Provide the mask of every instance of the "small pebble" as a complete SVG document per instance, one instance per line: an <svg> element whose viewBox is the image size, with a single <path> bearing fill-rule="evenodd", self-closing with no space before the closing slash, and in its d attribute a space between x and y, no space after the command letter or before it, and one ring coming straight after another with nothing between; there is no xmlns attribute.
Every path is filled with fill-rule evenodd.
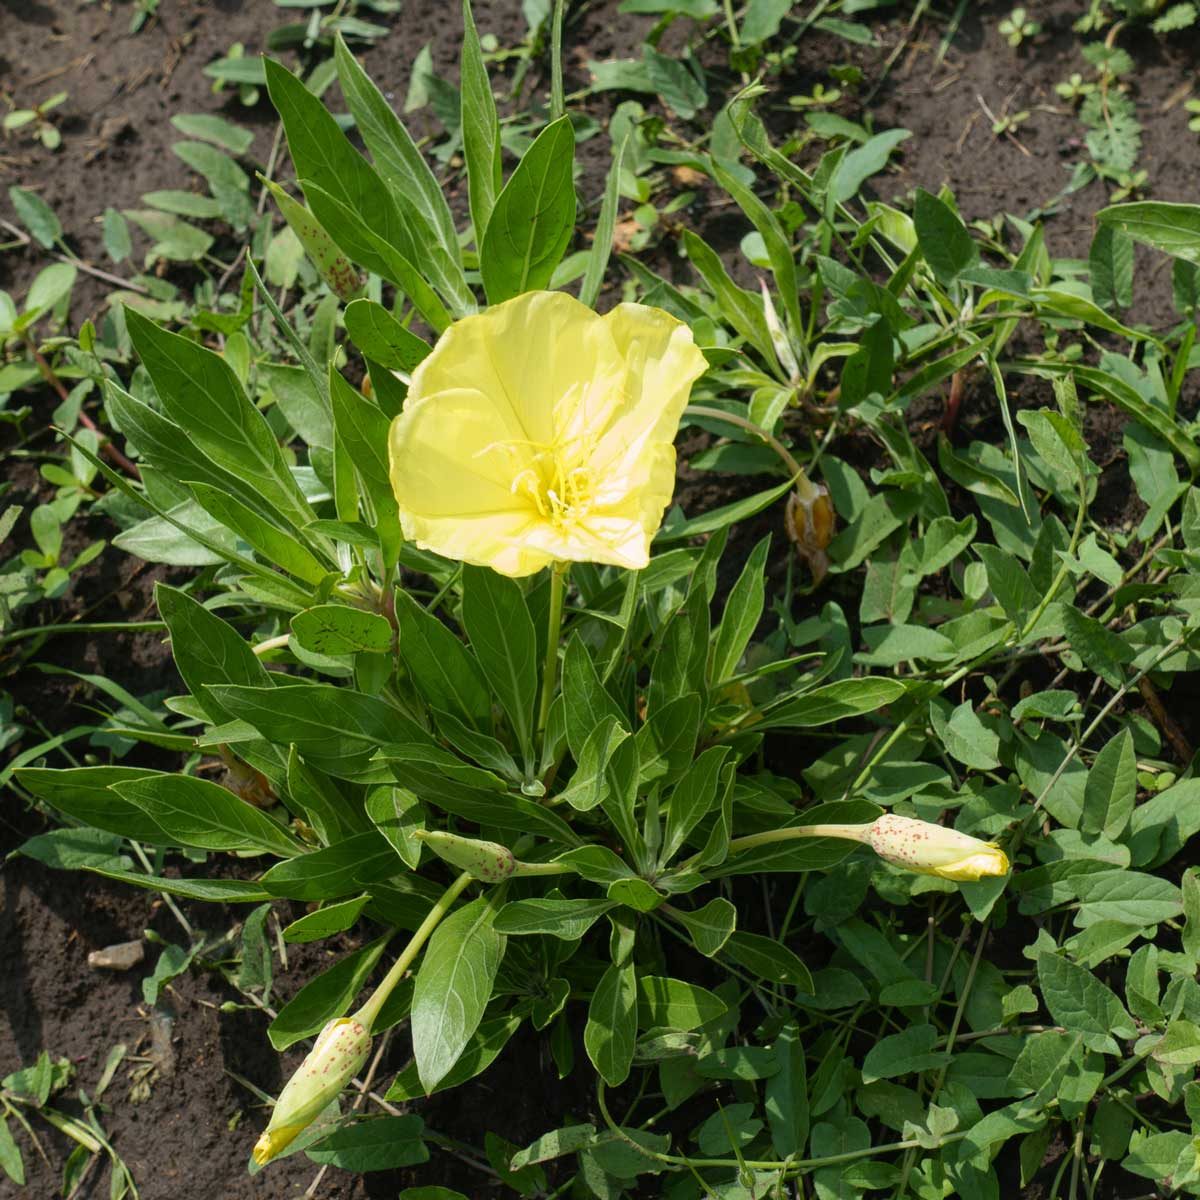
<svg viewBox="0 0 1200 1200"><path fill-rule="evenodd" d="M105 948L90 952L87 959L89 967L118 971L128 970L142 962L144 957L144 945L141 939L112 945Z"/></svg>

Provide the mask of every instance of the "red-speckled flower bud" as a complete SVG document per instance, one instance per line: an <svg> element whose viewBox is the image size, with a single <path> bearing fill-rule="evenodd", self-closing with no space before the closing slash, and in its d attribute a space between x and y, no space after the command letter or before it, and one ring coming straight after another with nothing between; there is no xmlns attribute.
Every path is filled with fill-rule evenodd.
<svg viewBox="0 0 1200 1200"><path fill-rule="evenodd" d="M866 841L879 856L889 863L919 873L956 881L976 881L985 877L1006 875L1010 868L1006 853L996 845L933 823L888 813L878 818L867 831Z"/></svg>
<svg viewBox="0 0 1200 1200"><path fill-rule="evenodd" d="M280 1153L331 1104L362 1067L369 1053L371 1038L366 1026L354 1018L338 1018L327 1023L319 1035L311 1051L280 1093L267 1128L255 1144L252 1154L255 1163L262 1166Z"/></svg>
<svg viewBox="0 0 1200 1200"><path fill-rule="evenodd" d="M439 831L420 831L415 836L439 857L449 864L483 882L494 884L510 877L516 869L516 861L511 851L503 845L485 840L470 838Z"/></svg>

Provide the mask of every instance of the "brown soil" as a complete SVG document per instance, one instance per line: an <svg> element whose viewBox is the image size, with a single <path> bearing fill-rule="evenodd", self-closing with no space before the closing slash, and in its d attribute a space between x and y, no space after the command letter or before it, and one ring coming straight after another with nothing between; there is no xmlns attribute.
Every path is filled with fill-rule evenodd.
<svg viewBox="0 0 1200 1200"><path fill-rule="evenodd" d="M178 112L219 112L257 131L250 159L266 163L276 123L265 101L246 110L230 91L215 96L200 69L239 40L254 54L290 13L262 0L164 0L158 16L135 37L127 33L132 4L49 0L0 0L0 91L22 106L65 88L62 149L53 153L22 137L0 143L0 183L33 188L54 207L76 252L107 270L97 219L106 207L134 208L147 190L194 187L194 177L169 149L180 136L168 120ZM907 16L877 25L880 45L866 49L812 33L784 78L775 79L782 123L799 119L782 105L789 92L809 91L833 63L858 62L871 88L892 51L903 44L888 77L868 106L876 130L900 125L914 132L891 168L871 185L881 198L900 199L914 188L951 185L968 220L1043 206L1062 189L1080 149L1081 128L1052 90L1055 83L1083 67L1070 25L1080 5L1064 0L1036 6L1046 32L1016 52L1006 46L995 28L1012 5L1002 0L972 5L943 63L935 61L943 27L927 20L908 33ZM129 1104L127 1071L121 1070L106 1096L105 1127L133 1172L145 1200L301 1196L317 1172L302 1156L253 1179L245 1175L246 1154L265 1113L229 1070L273 1092L297 1059L270 1051L261 1013L218 1010L237 995L216 972L195 970L177 979L161 1006L171 1016L173 1059L141 1104ZM158 951L127 975L99 974L86 966L87 952L154 930L168 940L181 938L171 913L152 896L12 858L0 882L0 1075L32 1062L41 1048L72 1059L78 1085L90 1091L112 1044L148 1047L150 1018L139 988ZM482 1080L421 1108L431 1128L478 1147L489 1130L521 1145L560 1122L565 1111L587 1120L590 1101L558 1086L535 1038L520 1038ZM1141 164L1149 171L1148 193L1160 199L1193 200L1200 141L1190 132L1176 91L1194 76L1198 42L1194 34L1123 40L1140 65L1133 87L1146 132ZM409 0L391 36L361 54L367 69L396 104L405 96L412 57L429 40L438 72L456 77L458 21L444 0ZM34 656L82 671L102 671L139 694L179 686L158 634L58 637ZM78 578L64 599L35 614L39 624L73 619L136 620L151 616L152 582L163 575L109 551ZM567 31L567 87L583 86L585 59L634 56L650 21L617 15L617 0L589 4ZM487 1178L440 1150L427 1165L409 1171L359 1177L328 1172L315 1195L330 1198L393 1196L404 1186L440 1183L479 1197L498 1194ZM28 666L4 685L53 730L72 724L90 698L80 683L35 673ZM1086 258L1094 211L1106 203L1105 187L1098 183L1064 200L1046 229L1052 253ZM38 1122L46 1164L21 1134L32 1200L55 1197L70 1142ZM732 259L746 226L703 188L693 210L682 215ZM727 502L762 487L762 480L684 473L679 499L689 511ZM1165 275L1140 256L1134 319L1162 325L1173 321ZM475 0L479 29L513 46L525 33L518 0ZM734 531L732 565L766 532L775 533L774 573L782 578L785 552L779 514L770 511ZM320 967L323 955L352 949L350 937L317 950L291 949L291 970L277 984L285 999ZM19 294L45 260L32 248L0 255L0 286ZM986 388L979 387L965 398L960 437L988 436L996 416ZM8 852L41 827L39 818L10 804L0 814L0 850ZM607 168L607 138L581 146L583 196L595 199ZM1120 421L1097 409L1091 432L1099 461L1120 460ZM82 275L71 321L102 315L108 284ZM1014 141L992 136L978 97L994 110L1031 110ZM227 930L238 914L208 906L182 905L196 929ZM1114 524L1130 517L1128 475L1120 468L1107 481ZM655 268L684 282L690 274L668 234ZM738 86L714 40L703 53L731 91ZM17 501L40 495L40 482L32 471L14 478ZM941 417L935 406L912 414L918 442ZM97 1171L83 1194L107 1195L105 1172ZM853 444L841 452L855 463L876 452ZM840 111L860 119L862 101L849 96ZM426 112L411 118L416 133L433 131ZM402 1038L383 1067L404 1065ZM50 412L54 398L36 397L37 415ZM112 535L97 519L86 538ZM848 579L838 586L852 607L854 590ZM611 106L607 98L592 110L602 121ZM18 1194L0 1177L0 1198ZM663 47L687 33L682 21ZM0 215L13 219L6 195Z"/></svg>

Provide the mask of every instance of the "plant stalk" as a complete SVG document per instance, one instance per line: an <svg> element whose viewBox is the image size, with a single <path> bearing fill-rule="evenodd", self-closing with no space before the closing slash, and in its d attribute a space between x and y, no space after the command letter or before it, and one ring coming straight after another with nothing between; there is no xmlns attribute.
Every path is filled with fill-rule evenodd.
<svg viewBox="0 0 1200 1200"><path fill-rule="evenodd" d="M537 739L539 754L542 750L549 713L553 700L557 682L558 654L562 623L565 591L565 581L568 568L565 564L555 564L551 570L551 587L547 631L547 640L537 726Z"/></svg>
<svg viewBox="0 0 1200 1200"><path fill-rule="evenodd" d="M462 872L450 885L428 913L384 978L354 1016L370 1032L382 1007L395 987L403 977L428 939L462 892L474 879L468 872Z"/></svg>

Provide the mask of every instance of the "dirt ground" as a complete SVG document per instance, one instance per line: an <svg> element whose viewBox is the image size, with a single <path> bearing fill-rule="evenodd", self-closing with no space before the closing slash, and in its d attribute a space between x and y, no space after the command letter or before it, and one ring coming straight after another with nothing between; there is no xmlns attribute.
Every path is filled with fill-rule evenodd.
<svg viewBox="0 0 1200 1200"><path fill-rule="evenodd" d="M146 1099L130 1104L128 1070L121 1070L106 1097L105 1128L136 1178L143 1199L302 1197L318 1170L299 1156L253 1179L244 1173L248 1151L266 1113L230 1070L273 1092L299 1057L270 1051L262 1013L218 1007L238 997L215 972L193 971L176 980L155 1015L142 1001L140 982L159 952L149 945L146 963L127 974L98 973L85 964L89 951L155 931L169 940L181 937L173 917L154 896L9 858L0 883L0 1075L32 1062L42 1047L73 1061L78 1086L92 1088L111 1046L120 1041L140 1055L150 1050L154 1020L169 1022L170 1040ZM62 148L53 153L24 138L0 142L0 216L14 219L5 194L13 182L37 191L55 208L77 253L106 270L98 220L105 207L134 208L147 190L192 187L194 177L170 151L175 112L218 112L256 130L251 159L266 162L276 126L267 103L244 109L230 90L216 96L200 69L239 41L253 54L290 14L265 0L162 0L157 16L135 37L128 34L132 4L67 0L0 0L0 94L22 105L65 89ZM927 20L908 30L907 12L877 25L878 45L864 49L819 34L807 37L777 89L775 123L795 119L785 96L825 83L830 63L861 64L868 91L895 57L867 111L876 130L902 125L913 135L873 187L886 200L949 183L967 219L1026 213L1060 193L1079 154L1081 129L1052 86L1083 66L1070 24L1085 5L1058 0L1033 6L1046 31L1015 53L995 30L1011 3L974 4L942 62L937 59L943 26ZM536 1041L518 1039L482 1081L419 1108L431 1128L478 1147L489 1129L522 1145L573 1113L587 1120L590 1100L556 1079ZM1140 67L1133 85L1146 132L1141 164L1149 173L1147 193L1159 199L1196 201L1200 140L1187 130L1180 89L1194 80L1200 39L1195 32L1128 43ZM459 36L456 6L441 0L408 0L389 37L361 54L366 68L398 105L407 89L412 58L428 40L438 72L455 78ZM105 671L137 693L178 688L169 659L156 634L129 634L106 640L80 635L53 640L36 657L88 671ZM162 574L108 551L39 622L62 621L89 609L92 619L133 620L151 616L152 583ZM448 1152L436 1151L429 1164L405 1171L356 1177L331 1169L313 1194L331 1199L395 1196L402 1186L442 1183L479 1197L501 1194L490 1179ZM650 21L618 14L616 0L584 4L566 31L568 90L586 83L585 60L634 56ZM54 729L70 724L89 695L79 683L50 680L26 666L2 684ZM1095 183L1063 201L1046 226L1052 254L1086 257L1094 211L1107 202L1103 184ZM69 1141L39 1122L44 1161L22 1136L30 1200L56 1197ZM735 249L744 228L703 189L686 219L726 252ZM507 46L525 33L519 0L475 0L476 23ZM279 992L290 996L325 960L359 943L350 935L314 951L296 947ZM1163 325L1173 320L1163 278L1142 270L1132 319ZM0 254L0 288L20 293L43 261L33 248ZM684 472L685 505L731 499L756 481L716 483ZM0 807L0 851L9 852L40 824L8 798ZM109 285L85 275L77 289L73 323L102 314ZM607 166L607 138L584 144L583 194L595 198ZM1030 111L1014 140L993 136L983 108ZM183 905L197 929L227 930L234 916L218 908ZM978 436L992 417L984 402L966 399L963 436ZM766 513L735 532L738 544L748 546L778 523ZM689 270L668 240L655 268L685 280ZM740 85L714 43L703 54L730 91ZM1094 433L1120 455L1119 426L1098 413ZM82 1195L107 1196L106 1172L99 1169ZM862 95L846 97L837 110L862 120ZM11 498L35 496L39 481L31 470ZM397 1070L407 1058L399 1038L383 1066ZM591 110L602 121L619 97L605 96ZM1126 498L1113 498L1114 521L1127 517ZM56 400L34 396L35 412L48 414ZM425 112L411 120L417 133L431 131ZM0 1198L19 1194L0 1179Z"/></svg>

